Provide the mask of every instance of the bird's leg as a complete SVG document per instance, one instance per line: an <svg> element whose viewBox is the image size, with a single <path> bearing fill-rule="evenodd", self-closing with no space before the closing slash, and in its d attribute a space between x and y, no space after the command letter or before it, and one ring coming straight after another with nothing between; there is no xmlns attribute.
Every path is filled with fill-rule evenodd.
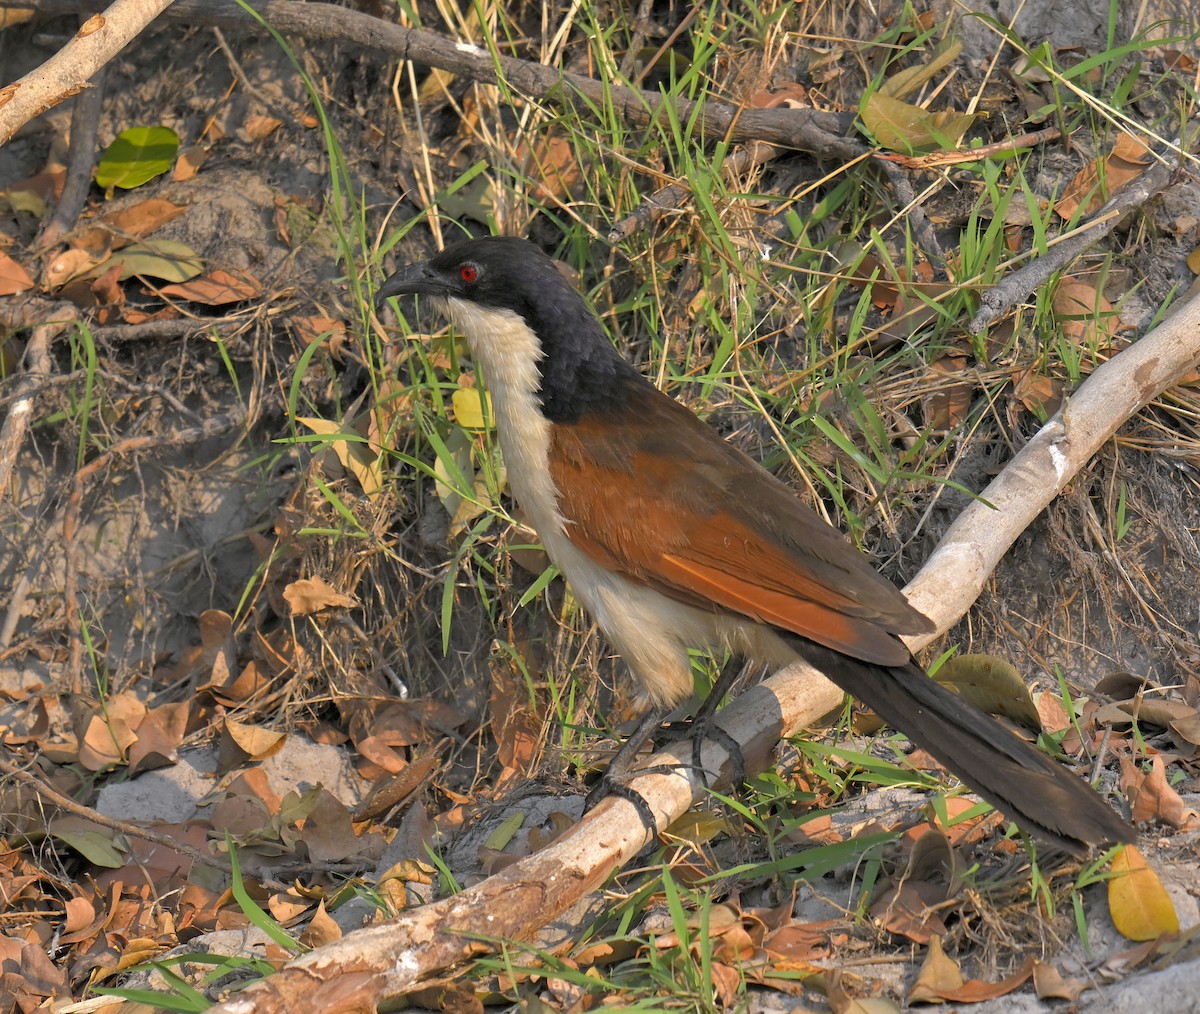
<svg viewBox="0 0 1200 1014"><path fill-rule="evenodd" d="M733 768L731 784L736 791L746 780L745 760L739 743L721 727L712 720L723 699L728 693L745 666L745 659L739 655L732 655L724 666L694 717L687 724L692 738L692 762L702 782L708 788L708 780L702 761L702 751L704 740L711 738L724 748L728 754Z"/></svg>
<svg viewBox="0 0 1200 1014"><path fill-rule="evenodd" d="M600 779L587 794L584 806L585 812L590 811L606 796L613 795L626 799L634 805L645 824L657 834L657 823L651 808L643 796L622 782L621 778L629 773L639 753L672 709L670 705L651 706L610 761Z"/></svg>
<svg viewBox="0 0 1200 1014"><path fill-rule="evenodd" d="M744 659L734 655L728 660L693 719L669 723L666 731L678 737L690 735L692 743L692 765L702 783L708 788L708 778L702 762L703 742L710 737L726 750L733 766L732 785L736 787L744 783L746 776L744 756L739 744L719 725L711 721L720 704L744 668ZM589 792L585 800L585 810L590 810L606 795L615 795L633 802L647 826L654 827L655 823L650 807L641 795L620 780L630 772L641 749L654 735L671 709L668 705L649 709L612 759L602 777Z"/></svg>

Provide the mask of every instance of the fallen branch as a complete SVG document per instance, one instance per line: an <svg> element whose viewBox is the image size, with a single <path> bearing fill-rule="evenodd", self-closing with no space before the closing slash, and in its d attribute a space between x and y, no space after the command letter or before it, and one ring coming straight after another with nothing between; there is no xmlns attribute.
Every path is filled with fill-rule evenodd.
<svg viewBox="0 0 1200 1014"><path fill-rule="evenodd" d="M660 93L627 88L538 63L492 53L485 49L433 32L407 28L331 4L292 2L288 0L257 0L250 5L279 32L316 41L346 42L491 84L500 83L529 98L565 105L613 106L627 124L646 125L658 117L667 101ZM831 113L808 108L751 109L713 101L698 103L676 98L672 103L681 122L695 119L699 135L710 139L743 142L759 140L825 157L848 160L858 158L870 149L843 135L852 127L853 115ZM231 0L177 0L160 15L160 20L226 28L255 33L266 31L256 19ZM89 9L87 0L0 0L0 7L19 6L57 14L75 13Z"/></svg>
<svg viewBox="0 0 1200 1014"><path fill-rule="evenodd" d="M1064 488L1120 426L1200 362L1200 299L1193 299L1175 308L1158 327L1097 368L953 523L914 580L904 589L913 605L934 620L939 632L951 626L979 596L989 575L1019 535Z"/></svg>
<svg viewBox="0 0 1200 1014"><path fill-rule="evenodd" d="M303 1008L330 1012L363 1010L421 987L469 957L492 950L489 939L526 940L604 882L612 871L637 854L650 838L632 803L609 798L553 845L460 894L423 907L302 956L215 1010L229 1014L274 1014ZM989 504L974 502L955 523L908 590L914 603L945 630L970 606L982 589L984 580L1020 532L1044 508L1122 423L1200 361L1200 300L1192 300L1154 330L1097 370L982 494ZM761 770L779 738L827 713L843 699L840 691L814 670L796 665L744 693L718 714L721 726L745 751L748 770ZM682 766L671 773L642 774L631 785L648 801L661 828L681 816L704 791L699 779ZM728 780L730 761L722 747L710 740L705 743L701 763L715 787ZM646 762L655 766L687 765L689 744L682 743Z"/></svg>
<svg viewBox="0 0 1200 1014"><path fill-rule="evenodd" d="M172 0L116 0L106 11L88 18L70 42L42 65L18 80L0 89L0 146L6 143L20 127L34 117L83 90L91 77L118 55ZM80 3L73 8L74 12L95 10L92 4ZM36 6L31 3L16 6Z"/></svg>

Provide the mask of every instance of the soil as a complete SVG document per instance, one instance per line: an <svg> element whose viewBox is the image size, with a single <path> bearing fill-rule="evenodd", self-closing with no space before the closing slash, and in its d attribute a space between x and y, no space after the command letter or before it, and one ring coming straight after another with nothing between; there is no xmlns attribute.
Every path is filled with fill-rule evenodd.
<svg viewBox="0 0 1200 1014"><path fill-rule="evenodd" d="M89 218L161 197L186 210L154 235L189 245L209 271L249 272L261 285L260 297L233 308L185 307L184 314L221 320L223 326L145 336L113 323L93 330L97 378L92 411L78 411L85 344L61 340L52 351L55 381L44 385L0 512L0 699L18 700L39 685L63 695L48 735L69 730L78 686L134 695L150 707L184 699L213 677L214 649L205 632L220 614L239 618L231 633L239 668L251 657L268 669L270 653L256 638L290 646L286 676L272 685L269 714L292 733L269 772L276 795L321 784L352 809L368 794L345 740L360 701L438 698L458 713L445 755L447 792L471 793L493 778L485 723L494 712L498 643L469 558L462 563L448 653L442 650L443 577L460 563L432 483L401 485L372 499L344 480L337 486L361 529L349 537L313 477L337 474L331 453L297 437L288 399L338 420L367 386L361 325L346 279L364 267L341 261L330 215L330 168L324 133L307 118L311 103L294 65L269 39L166 24L145 33L109 68L100 133L102 149L126 126L156 123L210 149L201 171L188 181L162 178L116 198L92 189ZM1168 688L1195 678L1200 651L1196 575L1200 568L1200 446L1170 405L1159 404L1126 428L1015 545L977 604L944 643L1012 659L1027 679L1055 691L1059 672L1080 689L1123 669ZM367 236L381 236L422 213L416 187L425 154L390 100L390 64L350 46L294 42L302 65L315 79L363 207ZM209 719L226 705L215 704L189 730L170 766L102 784L95 807L114 818L179 824L207 816L220 765ZM1139 248L1138 287L1121 314L1134 327L1146 326L1172 288L1192 284L1185 258L1200 242L1200 185L1177 185L1135 225L1157 237ZM1083 995L1078 1010L1200 1009L1200 959ZM1097 51L1107 45L1108 0L1069 4L994 4L988 11L1003 22L1020 5L1023 36ZM901 532L873 534L881 559L903 544L896 577L926 555L966 500L950 489L900 515ZM0 188L46 170L65 149L70 105L46 113L0 150ZM11 81L59 49L76 29L73 18L41 19L0 32L0 78ZM1145 842L1186 927L1200 922L1195 835ZM305 624L282 606L282 591L298 577L318 574L364 606L352 620ZM1037 424L1027 415L1008 433L985 434L961 456L953 480L978 491ZM303 368L305 321L317 317L345 322L360 342ZM82 486L79 529L68 542L62 532L79 464L134 436L154 439L151 450L115 454ZM442 143L428 152L438 181L454 179L472 153L455 150L451 111L442 105L426 128ZM74 672L64 593L71 553L79 570L79 622L88 632L82 672ZM30 214L0 214L0 249L27 254L39 224ZM975 65L995 49L986 25L963 18L964 59ZM426 252L433 240L420 228L380 259L385 270ZM612 676L603 646L581 635L574 648ZM1124 945L1109 926L1095 926L1093 954L1111 953ZM361 863L369 880L385 871L397 853L381 849ZM153 314L163 302L130 282L128 299ZM1005 997L992 1010L1050 1010L1043 1002ZM184 438L204 419L230 422L206 439ZM1113 519L1121 490L1129 533L1113 538ZM466 876L478 847L472 838L456 871ZM277 872L264 858L249 868L268 879ZM1196 806L1195 776L1177 788ZM533 579L515 569L515 599ZM519 616L507 632L515 641L528 634ZM541 769L552 788L559 781L548 756ZM262 117L281 121L263 136ZM267 563L282 545L284 562Z"/></svg>

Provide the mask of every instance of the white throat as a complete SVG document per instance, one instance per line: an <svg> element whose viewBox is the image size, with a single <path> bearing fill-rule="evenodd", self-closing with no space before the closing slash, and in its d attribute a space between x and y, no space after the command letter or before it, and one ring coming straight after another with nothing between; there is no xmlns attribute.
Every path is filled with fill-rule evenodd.
<svg viewBox="0 0 1200 1014"><path fill-rule="evenodd" d="M522 318L511 310L490 309L452 297L442 299L444 312L467 339L477 365L481 367L492 398L498 432L513 494L543 541L564 533L564 520L560 514L548 464L551 425L542 414L538 393L541 381L537 363L545 356L538 339Z"/></svg>

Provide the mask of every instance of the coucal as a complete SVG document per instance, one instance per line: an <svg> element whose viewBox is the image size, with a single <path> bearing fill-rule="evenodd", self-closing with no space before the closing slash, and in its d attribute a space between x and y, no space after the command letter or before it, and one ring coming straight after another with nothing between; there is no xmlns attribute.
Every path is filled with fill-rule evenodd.
<svg viewBox="0 0 1200 1014"><path fill-rule="evenodd" d="M461 242L386 279L378 300L413 293L430 299L464 335L490 391L510 488L545 549L654 704L678 703L694 689L688 648L722 647L773 667L804 658L957 774L965 783L1032 834L1079 855L1096 846L1133 840L1133 830L1083 781L923 672L897 635L931 631L933 625L838 532L800 501L784 483L721 438L687 408L661 392L618 354L589 305L541 250L521 238L493 237Z"/></svg>

